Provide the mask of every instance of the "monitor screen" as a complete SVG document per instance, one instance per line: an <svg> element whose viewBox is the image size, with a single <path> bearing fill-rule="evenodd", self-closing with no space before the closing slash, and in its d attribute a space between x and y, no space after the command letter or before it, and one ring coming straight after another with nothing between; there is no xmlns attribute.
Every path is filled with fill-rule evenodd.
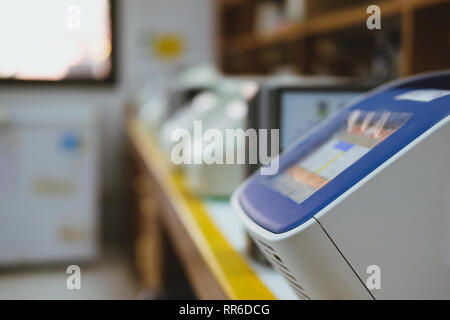
<svg viewBox="0 0 450 320"><path fill-rule="evenodd" d="M302 202L350 166L403 125L409 118L411 114L405 113L375 112L365 112L357 110L348 114L341 128L336 131L331 137L306 156L302 158L296 163L280 174L265 181L270 187L298 203Z"/></svg>
<svg viewBox="0 0 450 320"><path fill-rule="evenodd" d="M107 0L0 0L0 80L25 81L50 81L55 82L67 80L88 80L101 82L110 78L112 74L112 20L111 1Z"/></svg>
<svg viewBox="0 0 450 320"><path fill-rule="evenodd" d="M361 92L335 91L337 92L322 92L286 91L281 95L280 126L281 130L280 135L281 140L280 142L281 150L283 150L295 142L298 138L302 136L315 126L325 119L331 114L339 109L355 97L361 94Z"/></svg>

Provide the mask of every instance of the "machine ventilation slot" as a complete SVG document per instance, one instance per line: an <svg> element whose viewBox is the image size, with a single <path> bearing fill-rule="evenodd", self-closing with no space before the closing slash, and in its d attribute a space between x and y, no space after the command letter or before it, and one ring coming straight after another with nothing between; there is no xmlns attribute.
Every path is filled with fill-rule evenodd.
<svg viewBox="0 0 450 320"><path fill-rule="evenodd" d="M279 263L283 264L283 261L282 260L278 255L274 254L273 255L273 256Z"/></svg>
<svg viewBox="0 0 450 320"><path fill-rule="evenodd" d="M303 298L306 299L310 300L309 296L305 293L303 289L297 282L292 280L288 278L286 279L290 284L291 286L298 295Z"/></svg>
<svg viewBox="0 0 450 320"><path fill-rule="evenodd" d="M259 240L258 239L258 243L259 243L265 247L265 248L270 250L271 252L275 253L275 250L270 246L263 242Z"/></svg>
<svg viewBox="0 0 450 320"><path fill-rule="evenodd" d="M286 279L296 291L300 291L303 292L303 290L295 281L288 278Z"/></svg>
<svg viewBox="0 0 450 320"><path fill-rule="evenodd" d="M262 249L269 259L273 264L282 274L289 283L293 289L301 298L310 300L309 296L305 293L303 287L299 284L297 280L290 272L290 271L284 263L280 256L278 256L275 250L270 246L259 240L258 241Z"/></svg>
<svg viewBox="0 0 450 320"><path fill-rule="evenodd" d="M285 266L281 264L277 263L274 261L272 262L276 263L277 267L280 269L284 270L284 271L289 273L289 269Z"/></svg>
<svg viewBox="0 0 450 320"><path fill-rule="evenodd" d="M294 290L299 296L305 300L311 300L305 293L299 290L294 288Z"/></svg>
<svg viewBox="0 0 450 320"><path fill-rule="evenodd" d="M285 276L291 280L296 282L297 281L294 276L284 270L280 268L279 271L285 275ZM302 288L301 287L301 286L297 284L302 290L304 289Z"/></svg>
<svg viewBox="0 0 450 320"><path fill-rule="evenodd" d="M270 261L271 259L273 263L274 263L280 268L286 271L286 272L290 272L289 271L285 265L283 263L281 259L281 258L273 253L267 250L263 250L266 254L266 255L270 257Z"/></svg>

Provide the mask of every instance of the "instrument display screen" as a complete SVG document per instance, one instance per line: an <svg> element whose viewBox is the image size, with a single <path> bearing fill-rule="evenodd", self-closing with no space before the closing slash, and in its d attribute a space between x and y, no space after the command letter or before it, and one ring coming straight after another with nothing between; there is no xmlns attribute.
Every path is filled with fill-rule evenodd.
<svg viewBox="0 0 450 320"><path fill-rule="evenodd" d="M271 189L275 190L288 197L297 203L301 203L318 190L362 157L372 149L383 141L403 125L410 118L411 114L407 113L375 112L367 112L358 110L354 110L348 114L344 123L340 129L326 141L296 163L283 172L264 181Z"/></svg>

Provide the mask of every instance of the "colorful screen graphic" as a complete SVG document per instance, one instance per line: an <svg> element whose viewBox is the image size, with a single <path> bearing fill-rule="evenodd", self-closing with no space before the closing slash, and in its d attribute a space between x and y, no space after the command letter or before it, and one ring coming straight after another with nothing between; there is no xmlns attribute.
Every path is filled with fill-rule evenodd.
<svg viewBox="0 0 450 320"><path fill-rule="evenodd" d="M357 111L350 112L342 129L308 155L279 175L274 177L267 182L271 188L290 198L298 203L302 202L315 192L326 184L388 137L405 123L409 118L411 114L403 113L391 113L387 112L381 113Z"/></svg>

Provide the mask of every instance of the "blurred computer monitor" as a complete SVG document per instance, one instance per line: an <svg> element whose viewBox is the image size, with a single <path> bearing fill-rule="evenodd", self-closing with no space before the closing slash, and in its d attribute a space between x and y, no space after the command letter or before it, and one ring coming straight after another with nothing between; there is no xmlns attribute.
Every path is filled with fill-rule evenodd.
<svg viewBox="0 0 450 320"><path fill-rule="evenodd" d="M258 93L250 103L248 118L248 128L261 129L279 129L279 149L272 152L271 148L270 133L267 145L270 154L277 154L281 152L310 130L328 117L334 112L346 105L350 101L365 92L371 89L374 85L362 84L353 84L347 80L343 80L336 78L326 78L319 81L317 79L297 81L288 84L272 82L268 85L261 85ZM259 166L258 164L248 164L248 174L252 174Z"/></svg>
<svg viewBox="0 0 450 320"><path fill-rule="evenodd" d="M278 102L274 107L275 114L274 114L272 127L280 128L280 151L284 150L301 137L332 114L344 106L350 101L360 95L366 88L349 87L345 88L334 87L326 88L316 88L294 89L284 89L280 91Z"/></svg>

